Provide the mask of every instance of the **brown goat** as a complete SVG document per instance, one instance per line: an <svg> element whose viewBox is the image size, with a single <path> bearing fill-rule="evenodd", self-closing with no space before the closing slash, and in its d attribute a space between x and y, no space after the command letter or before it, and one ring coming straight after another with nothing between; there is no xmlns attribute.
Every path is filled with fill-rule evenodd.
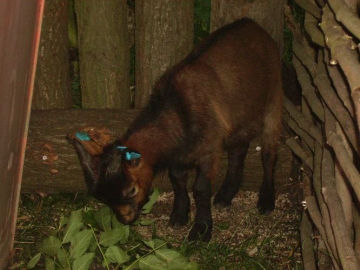
<svg viewBox="0 0 360 270"><path fill-rule="evenodd" d="M169 167L169 174L175 195L174 206L170 219L171 225L185 225L188 221L189 199L186 187L188 169L196 168L197 176L193 186L193 193L197 210L194 223L189 235L189 240L200 239L207 241L211 238L212 223L211 210L211 184L219 169L219 161L223 149L227 150L229 160L226 178L214 200L214 204L221 206L228 206L238 191L242 175L244 161L250 141L258 135L262 135L262 158L264 169L264 179L259 195L258 208L263 214L274 209L274 193L273 170L276 157L276 150L281 128L282 93L281 62L276 44L264 30L250 19L241 19L214 32L181 62L166 72L157 83L149 103L139 115L122 138L106 148L101 156L91 157L78 142L75 143L87 181L91 193L109 205L124 224L134 222L147 199L155 172Z"/></svg>

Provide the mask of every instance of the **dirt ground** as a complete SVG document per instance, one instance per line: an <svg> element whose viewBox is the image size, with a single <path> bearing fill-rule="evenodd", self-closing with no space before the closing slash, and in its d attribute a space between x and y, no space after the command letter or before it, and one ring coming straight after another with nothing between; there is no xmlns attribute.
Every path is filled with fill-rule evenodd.
<svg viewBox="0 0 360 270"><path fill-rule="evenodd" d="M302 269L301 262L301 254L298 228L301 215L301 206L299 198L299 192L300 188L298 184L293 183L285 188L281 188L281 192L277 197L275 210L267 215L260 215L256 207L258 193L253 191L240 191L234 199L230 207L222 209L212 208L213 224L213 231L212 238L209 244L201 244L189 247L184 243L194 217L195 208L191 193L191 220L187 226L178 228L171 228L168 224L173 202L173 192L162 193L150 214L142 215L140 219L152 221L152 226L131 226L144 238L150 238L155 235L167 241L171 246L190 249L187 255L200 264L200 269L248 269L252 270L257 269L269 270L274 269L287 269L298 270ZM13 265L8 269L23 269L27 262L34 254L34 248L47 236L53 231L58 223L60 216L69 215L70 211L84 207L97 208L104 206L96 200L85 194L78 194L51 195L43 197L33 194L23 194L19 209L19 215L15 240L15 250Z"/></svg>
<svg viewBox="0 0 360 270"><path fill-rule="evenodd" d="M301 254L298 228L300 220L301 207L292 193L284 193L277 196L276 203L276 207L274 211L267 215L260 215L256 207L258 196L258 192L248 191L240 191L237 196L233 199L232 206L224 209L219 209L213 208L213 232L211 242L221 243L235 248L241 244L249 257L261 255L269 264L274 265L275 269L294 269L294 265L301 265ZM190 229L191 225L179 228L172 228L168 224L173 202L173 192L168 192L161 195L151 214L147 214L146 218L155 220L156 231L157 235L176 243L181 243ZM153 232L151 227L147 226L137 228L139 233L145 237L150 237ZM195 206L192 198L191 209L191 218L193 221L194 216ZM237 257L232 259L236 261Z"/></svg>

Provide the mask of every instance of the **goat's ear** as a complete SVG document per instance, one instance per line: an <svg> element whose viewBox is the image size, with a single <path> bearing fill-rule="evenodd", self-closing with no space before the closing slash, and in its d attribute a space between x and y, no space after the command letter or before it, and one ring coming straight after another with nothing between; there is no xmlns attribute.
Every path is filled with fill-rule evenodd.
<svg viewBox="0 0 360 270"><path fill-rule="evenodd" d="M99 157L95 156L91 156L85 149L82 144L75 139L73 140L72 140L75 148L79 157L81 166L84 172L85 176L85 178L88 190L91 194L95 192L97 184L99 180L100 162Z"/></svg>

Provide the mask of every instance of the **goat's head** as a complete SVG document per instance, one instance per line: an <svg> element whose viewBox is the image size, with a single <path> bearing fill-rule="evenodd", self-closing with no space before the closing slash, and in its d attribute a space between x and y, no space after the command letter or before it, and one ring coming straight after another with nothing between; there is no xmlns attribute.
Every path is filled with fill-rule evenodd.
<svg viewBox="0 0 360 270"><path fill-rule="evenodd" d="M119 221L125 224L132 223L138 216L143 206L146 202L151 188L153 176L153 170L151 166L146 163L141 154L117 143L105 147L103 153L97 156L91 156L78 141L74 140L74 144L80 159L81 165L84 171L87 185L89 192L94 196L111 207L116 215Z"/></svg>

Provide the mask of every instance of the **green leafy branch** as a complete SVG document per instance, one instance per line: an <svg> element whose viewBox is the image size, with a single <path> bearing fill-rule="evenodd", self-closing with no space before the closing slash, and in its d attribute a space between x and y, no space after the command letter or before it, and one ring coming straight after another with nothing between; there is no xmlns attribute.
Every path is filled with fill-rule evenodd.
<svg viewBox="0 0 360 270"><path fill-rule="evenodd" d="M44 239L40 246L39 251L27 264L27 268L30 270L42 262L46 270L59 269L69 270L73 269L80 270L88 270L92 264L101 263L103 267L108 270L113 269L139 269L143 270L164 269L197 269L197 264L191 262L177 251L168 248L165 241L158 239L145 240L143 239L137 239L135 245L131 240L136 238L134 233L128 225L121 224L108 206L98 210L94 210L85 208L73 211L69 217L61 217L56 232L52 235ZM142 213L145 214L150 213L159 196L159 192L156 188L150 196L148 203L143 206ZM153 220L140 219L137 224L141 226L147 226L153 223Z"/></svg>

